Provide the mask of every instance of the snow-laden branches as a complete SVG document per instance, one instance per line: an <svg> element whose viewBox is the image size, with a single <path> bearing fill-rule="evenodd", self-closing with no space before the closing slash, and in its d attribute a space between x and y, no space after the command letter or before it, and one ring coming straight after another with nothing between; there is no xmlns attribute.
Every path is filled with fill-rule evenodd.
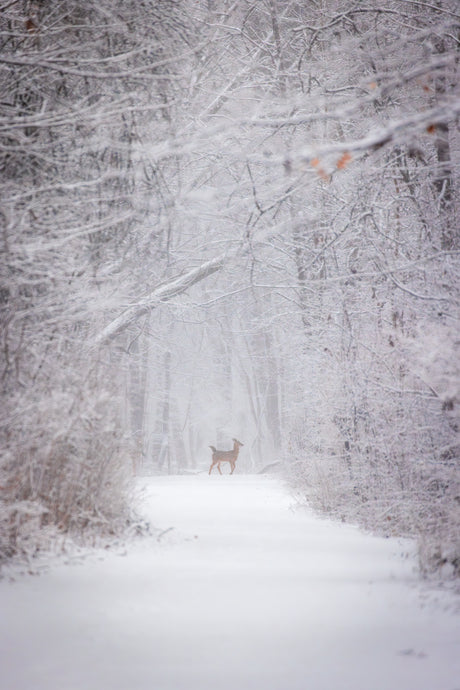
<svg viewBox="0 0 460 690"><path fill-rule="evenodd" d="M102 332L98 334L95 340L95 344L98 345L111 341L131 324L157 307L161 304L184 292L193 285L198 282L203 280L214 273L222 269L228 257L223 255L206 262L195 268L158 286L150 293L136 304L127 309L104 328Z"/></svg>
<svg viewBox="0 0 460 690"><path fill-rule="evenodd" d="M330 141L318 141L307 146L298 148L288 156L264 155L259 152L247 153L238 146L238 140L245 129L256 128L279 129L283 127L295 127L319 124L329 121L342 122L352 117L358 110L358 104L328 112L317 112L297 118L285 117L255 119L242 119L234 123L209 127L192 135L178 135L169 141L159 143L151 148L150 153L153 159L158 162L173 155L178 156L186 156L197 153L214 139L217 143L223 138L234 136L235 145L226 147L225 154L229 160L241 160L262 163L267 166L285 166L295 161L309 163L314 158L347 152L362 153L378 149L390 143L397 143L411 135L425 133L432 134L436 125L447 125L457 119L460 113L460 98L453 98L447 102L415 112L402 118L394 119L384 126L374 127L365 135L359 138Z"/></svg>
<svg viewBox="0 0 460 690"><path fill-rule="evenodd" d="M437 125L449 123L455 120L460 113L460 98L457 98L448 103L431 108L421 112L414 113L409 116L396 120L391 121L388 125L374 129L364 137L352 140L320 143L301 148L287 159L285 158L280 160L284 165L291 161L311 162L311 160L320 156L350 152L361 153L374 150L392 142L397 144L402 138L406 142L409 135L424 133L433 134Z"/></svg>
<svg viewBox="0 0 460 690"><path fill-rule="evenodd" d="M167 136L177 93L181 92L187 60L194 61L199 42L187 42L193 21L178 2L139 3L135 0L99 0L98 4L66 0L59 3L0 2L0 182L2 239L0 269L0 404L4 421L0 426L0 560L22 552L33 532L32 545L40 528L82 531L93 529L116 531L128 518L125 481L130 472L134 438L120 420L129 403L124 400L124 378L112 376L117 354L103 359L83 347L102 328L89 304L113 291L111 268L116 266L119 292L126 295L127 285L145 285L140 257L147 253L151 262L165 255L161 222L153 236L138 229L158 199L157 186L139 192L142 167L133 156L134 143L146 128L160 141ZM24 515L17 507L26 501L47 508L41 516ZM166 299L169 290L158 291Z"/></svg>

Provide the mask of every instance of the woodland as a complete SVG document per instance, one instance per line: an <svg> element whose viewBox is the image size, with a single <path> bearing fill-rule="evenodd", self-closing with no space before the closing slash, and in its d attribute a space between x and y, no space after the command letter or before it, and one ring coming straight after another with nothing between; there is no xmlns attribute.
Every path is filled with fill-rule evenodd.
<svg viewBox="0 0 460 690"><path fill-rule="evenodd" d="M296 496L324 513L381 534L410 536L417 540L421 573L460 574L459 361L460 8L456 0L105 0L0 0L0 449L0 561L34 556L39 550L56 548L65 534L85 541L118 534L136 524L131 498L133 476L208 471L211 445L230 449L232 436L243 442L236 472L257 473L271 466L287 478Z"/></svg>

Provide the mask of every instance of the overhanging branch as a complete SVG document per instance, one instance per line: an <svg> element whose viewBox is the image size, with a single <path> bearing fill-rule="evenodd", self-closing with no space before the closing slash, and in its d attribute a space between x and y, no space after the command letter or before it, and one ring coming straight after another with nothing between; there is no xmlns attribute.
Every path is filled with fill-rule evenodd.
<svg viewBox="0 0 460 690"><path fill-rule="evenodd" d="M221 256L214 259L210 260L191 270L158 286L148 295L131 307L127 309L104 328L98 335L95 340L95 345L100 345L111 341L122 332L130 325L141 317L149 313L161 304L186 291L190 287L223 268L226 257Z"/></svg>
<svg viewBox="0 0 460 690"><path fill-rule="evenodd" d="M309 163L316 158L342 153L365 153L369 151L376 150L391 142L398 142L412 134L423 132L432 134L437 125L454 121L460 115L460 98L451 102L420 112L411 115L399 120L391 121L388 125L381 127L361 138L353 140L312 145L298 149L289 159L272 157L270 160L272 164L281 163L285 166L293 161L298 161Z"/></svg>

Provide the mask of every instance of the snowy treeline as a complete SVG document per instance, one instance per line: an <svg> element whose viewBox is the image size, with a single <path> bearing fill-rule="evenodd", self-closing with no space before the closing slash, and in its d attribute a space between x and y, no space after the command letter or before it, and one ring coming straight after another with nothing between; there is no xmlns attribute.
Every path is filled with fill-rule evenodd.
<svg viewBox="0 0 460 690"><path fill-rule="evenodd" d="M122 340L113 348L97 349L93 344L111 309L120 310L163 273L163 267L154 268L164 240L156 243L158 232L145 207L152 192L136 147L144 131L164 133L168 128L180 62L176 50L188 51L186 24L176 4L103 0L97 3L70 0L47 2L2 2L0 8L1 207L2 239L1 291L2 422L0 484L2 489L0 557L35 548L37 526L53 540L56 530L111 532L127 520L125 488L131 470L133 438L126 419L126 353L129 343Z"/></svg>
<svg viewBox="0 0 460 690"><path fill-rule="evenodd" d="M209 443L229 449L233 435L245 442L238 461L239 471L254 471L281 459L296 489L327 512L386 532L419 537L422 568L459 567L458 372L459 62L460 14L456 0L380 2L249 0L51 2L3 2L0 11L2 243L1 294L2 380L1 555L36 548L36 530L114 530L127 519L126 482L129 473L197 470L210 465Z"/></svg>

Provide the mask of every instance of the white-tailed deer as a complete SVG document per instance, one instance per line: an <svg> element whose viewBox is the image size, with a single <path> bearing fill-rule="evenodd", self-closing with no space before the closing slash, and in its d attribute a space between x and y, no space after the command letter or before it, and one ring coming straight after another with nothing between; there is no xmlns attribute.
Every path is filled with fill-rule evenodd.
<svg viewBox="0 0 460 690"><path fill-rule="evenodd" d="M220 474L222 474L220 467L221 462L229 462L231 466L231 470L230 474L232 474L235 468L235 464L238 457L239 448L245 444L240 442L236 439L232 439L234 443L232 450L226 451L217 450L214 446L210 446L212 453L212 462L209 471L209 475L216 464Z"/></svg>

